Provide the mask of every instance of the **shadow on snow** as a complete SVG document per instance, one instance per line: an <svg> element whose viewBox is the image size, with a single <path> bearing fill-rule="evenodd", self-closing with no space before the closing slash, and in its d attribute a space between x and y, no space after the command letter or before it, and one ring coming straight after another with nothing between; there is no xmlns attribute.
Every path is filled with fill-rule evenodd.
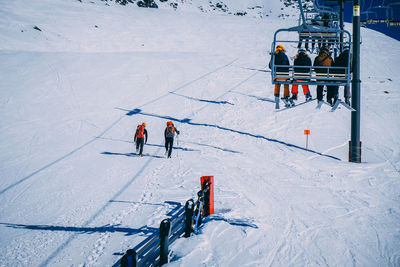
<svg viewBox="0 0 400 267"><path fill-rule="evenodd" d="M197 101L202 102L210 103L215 104L225 104L234 105L234 104L227 101L218 101L202 99L192 97L180 94L173 92L169 92L172 94L183 97L188 99Z"/></svg>
<svg viewBox="0 0 400 267"><path fill-rule="evenodd" d="M242 154L242 152L237 151L228 149L215 146L211 145L203 144L195 142L189 142L185 141L185 143L193 144L201 146L213 148L219 150L226 152L228 152L238 154Z"/></svg>
<svg viewBox="0 0 400 267"><path fill-rule="evenodd" d="M239 134L251 137L281 144L291 148L295 148L296 149L301 150L322 156L331 158L340 161L340 159L336 157L318 152L313 150L308 149L292 144L288 143L275 139L265 137L261 135L257 135L250 133L237 130L231 129L217 125L205 123L201 123L191 122L191 119L187 118L182 119L178 119L173 117L154 114L144 112L140 109L127 110L119 108L121 110L128 111L127 116L132 116L138 114L146 116L155 117L168 120L195 126L199 126L210 127Z"/></svg>
<svg viewBox="0 0 400 267"><path fill-rule="evenodd" d="M101 154L108 155L115 155L131 157L139 157L139 154L135 153L120 153L110 152L104 151L106 152L101 152ZM143 153L142 156L145 157L162 158L163 158L163 157L155 155L151 155L149 154Z"/></svg>
<svg viewBox="0 0 400 267"><path fill-rule="evenodd" d="M212 148L226 152L234 153L238 154L243 152L241 152L229 149L219 147L211 145L194 142L183 141L183 143L192 144L200 146L208 147ZM176 149L184 151L196 152L200 152L200 150L196 149L182 147L178 146L174 146L174 149ZM97 137L98 139L102 139L107 140L124 142L129 143L134 143L133 141L129 141L120 139L116 139L101 137ZM164 147L163 145L155 144L145 144L145 146Z"/></svg>
<svg viewBox="0 0 400 267"><path fill-rule="evenodd" d="M111 232L111 233L120 232L125 233L126 236L128 236L141 233L144 234L154 233L158 231L158 229L145 226L141 227L137 229L124 227L118 227L118 225L108 225L97 227L80 227L64 226L42 225L32 225L20 224L0 223L0 224L10 228L19 229L35 230L46 231L55 231L76 232L86 234L100 233Z"/></svg>
<svg viewBox="0 0 400 267"><path fill-rule="evenodd" d="M255 98L260 101L269 102L274 103L275 105L275 100L267 98L263 98L258 96L247 94L235 91L230 91L233 93L241 95L250 97Z"/></svg>
<svg viewBox="0 0 400 267"><path fill-rule="evenodd" d="M54 231L75 232L84 234L103 233L107 232L114 233L118 232L125 233L126 236L137 234L141 234L145 235L158 233L159 229L153 227L143 226L137 229L125 227L120 227L119 228L120 224L114 225L107 225L96 227L78 227L66 226L44 225L12 224L14 223L0 223L0 225L16 229L38 230L41 231ZM173 216L176 211L183 207L181 203L173 201L166 201L163 203L155 203L139 202L129 201L111 200L108 202L117 203L124 203L144 205L149 205L170 207L171 208L165 216Z"/></svg>

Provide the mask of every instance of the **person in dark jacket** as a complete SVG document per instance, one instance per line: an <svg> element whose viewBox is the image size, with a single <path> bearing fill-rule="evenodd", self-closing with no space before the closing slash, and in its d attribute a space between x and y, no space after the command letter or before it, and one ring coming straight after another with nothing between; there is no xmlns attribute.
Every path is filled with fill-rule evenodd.
<svg viewBox="0 0 400 267"><path fill-rule="evenodd" d="M173 121L168 121L167 124L167 126L164 133L165 141L165 145L166 153L168 153L168 158L172 157L171 156L173 145L174 138L175 134L177 134L179 135L180 133L175 127L172 122Z"/></svg>
<svg viewBox="0 0 400 267"><path fill-rule="evenodd" d="M320 51L318 56L314 59L314 66L321 67L325 66L326 67L331 67L333 63L333 60L327 47L322 47ZM317 85L317 100L322 102L323 98L323 91L324 85ZM315 72L318 73L328 73L327 68L315 68ZM327 90L331 92L335 90L334 86L327 86Z"/></svg>
<svg viewBox="0 0 400 267"><path fill-rule="evenodd" d="M278 45L276 48L274 56L274 65L286 65L286 66L276 67L276 72L287 73L288 73L289 76L289 67L285 67L288 65L290 65L289 60L286 54L285 53L285 49L283 45ZM275 84L274 92L276 107L276 109L279 109L280 84ZM290 92L289 91L289 86L288 84L284 84L284 97L285 99L289 99ZM272 57L269 63L269 68L271 69L272 67ZM275 80L279 80L283 81L287 79L283 78L278 78Z"/></svg>
<svg viewBox="0 0 400 267"><path fill-rule="evenodd" d="M137 129L134 137L134 141L136 144L136 152L139 152L139 156L142 157L144 143L147 143L148 134L146 128L145 130L146 125L147 124L143 122L142 124L137 126Z"/></svg>
<svg viewBox="0 0 400 267"><path fill-rule="evenodd" d="M311 68L307 68L306 66L312 66L312 63L310 58L307 53L304 49L300 49L296 55L294 61L294 66L305 66L303 67L294 67L294 73L295 77L298 76L309 76ZM312 97L309 90L309 86L306 84L302 84L303 92L306 98L306 102L312 99ZM292 89L292 98L293 100L297 100L298 88L298 84L293 84ZM303 78L305 79L296 79L294 80L301 81L305 81L310 80L305 77Z"/></svg>
<svg viewBox="0 0 400 267"><path fill-rule="evenodd" d="M341 54L337 57L333 64L333 66L338 67L348 67L349 65L349 49L347 48L345 48ZM344 94L345 102L350 105L350 98L351 96L350 91L350 87L346 85L344 87ZM336 73L345 74L345 70L343 69L338 69L333 71ZM338 92L338 87L337 90Z"/></svg>

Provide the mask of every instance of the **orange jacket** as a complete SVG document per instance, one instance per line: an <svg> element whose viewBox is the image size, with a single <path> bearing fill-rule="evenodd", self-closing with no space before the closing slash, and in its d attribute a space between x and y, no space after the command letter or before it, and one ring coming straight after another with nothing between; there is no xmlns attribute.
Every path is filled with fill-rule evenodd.
<svg viewBox="0 0 400 267"><path fill-rule="evenodd" d="M324 66L328 67L332 66L333 62L333 60L329 54L330 53L323 51L325 52L323 52L315 58L314 62L314 66ZM325 69L321 68L317 68L314 70L318 73L325 73L328 71Z"/></svg>

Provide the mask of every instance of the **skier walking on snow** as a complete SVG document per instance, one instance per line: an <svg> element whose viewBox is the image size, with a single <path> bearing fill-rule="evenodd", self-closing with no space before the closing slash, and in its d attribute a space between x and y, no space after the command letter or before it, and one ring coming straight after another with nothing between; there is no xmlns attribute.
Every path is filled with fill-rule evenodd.
<svg viewBox="0 0 400 267"><path fill-rule="evenodd" d="M168 158L172 157L171 156L173 145L173 144L175 133L179 135L180 133L174 126L172 122L173 121L168 121L167 124L167 126L164 133L165 141L165 145L166 153L168 153Z"/></svg>
<svg viewBox="0 0 400 267"><path fill-rule="evenodd" d="M134 137L134 141L136 144L136 150L137 154L139 151L139 156L142 157L143 149L144 144L147 143L148 133L147 135L147 130L145 129L146 125L147 124L143 122L142 124L137 126L137 129Z"/></svg>

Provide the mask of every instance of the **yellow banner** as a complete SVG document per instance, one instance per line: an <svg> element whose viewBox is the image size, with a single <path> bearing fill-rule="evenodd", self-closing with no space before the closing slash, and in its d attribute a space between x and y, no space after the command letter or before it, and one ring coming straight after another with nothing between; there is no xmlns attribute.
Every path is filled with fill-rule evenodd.
<svg viewBox="0 0 400 267"><path fill-rule="evenodd" d="M354 6L353 9L353 16L358 16L359 18L360 14L360 6Z"/></svg>

